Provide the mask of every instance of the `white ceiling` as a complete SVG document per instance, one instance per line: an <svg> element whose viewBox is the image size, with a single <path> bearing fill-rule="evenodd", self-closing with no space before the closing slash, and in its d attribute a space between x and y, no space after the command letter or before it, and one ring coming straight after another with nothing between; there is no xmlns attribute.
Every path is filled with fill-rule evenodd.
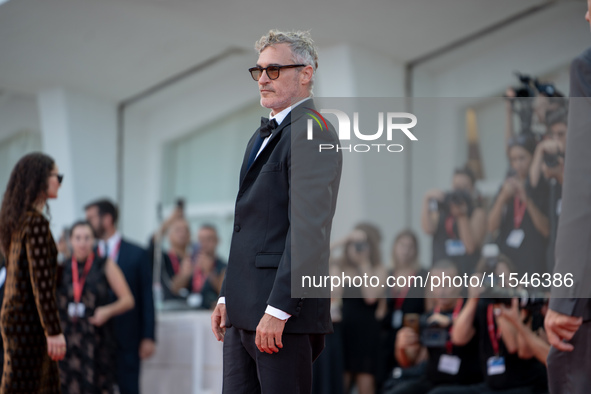
<svg viewBox="0 0 591 394"><path fill-rule="evenodd" d="M46 88L64 87L119 101L134 95L167 78L221 53L232 46L251 51L255 40L270 28L289 29L309 29L320 48L345 42L379 51L400 62L408 62L532 7L547 2L539 0L352 0L302 0L280 3L268 0L222 0L218 1L170 0L12 0L0 6L0 89L31 94Z"/></svg>

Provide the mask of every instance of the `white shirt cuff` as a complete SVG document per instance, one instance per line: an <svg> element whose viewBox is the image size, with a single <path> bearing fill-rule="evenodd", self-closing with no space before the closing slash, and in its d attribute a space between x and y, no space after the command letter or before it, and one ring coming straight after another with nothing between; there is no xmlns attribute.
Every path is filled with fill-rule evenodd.
<svg viewBox="0 0 591 394"><path fill-rule="evenodd" d="M225 298L224 296L220 297L219 298L217 304L224 304L226 303Z"/></svg>
<svg viewBox="0 0 591 394"><path fill-rule="evenodd" d="M281 320L285 320L290 319L291 315L285 312L270 305L268 305L266 309L265 313L277 318Z"/></svg>

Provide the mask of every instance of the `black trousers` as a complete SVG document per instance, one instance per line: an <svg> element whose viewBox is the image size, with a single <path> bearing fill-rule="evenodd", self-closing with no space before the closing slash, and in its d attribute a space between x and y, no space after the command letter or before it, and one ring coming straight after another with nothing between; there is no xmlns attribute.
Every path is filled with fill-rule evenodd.
<svg viewBox="0 0 591 394"><path fill-rule="evenodd" d="M562 393L576 394L589 393L591 385L591 377L589 365L591 358L591 321L585 321L579 328L573 337L569 342L573 345L574 349L572 352L565 352L559 351L552 347L548 356L547 361L548 376L550 393L555 394L564 394Z"/></svg>
<svg viewBox="0 0 591 394"><path fill-rule="evenodd" d="M311 394L312 382L312 364L324 347L324 334L283 334L282 339L283 347L278 353L270 354L258 350L255 343L256 332L229 327L226 331L223 347L223 394Z"/></svg>
<svg viewBox="0 0 591 394"><path fill-rule="evenodd" d="M140 357L137 350L119 350L117 357L117 370L116 379L120 394L139 394Z"/></svg>

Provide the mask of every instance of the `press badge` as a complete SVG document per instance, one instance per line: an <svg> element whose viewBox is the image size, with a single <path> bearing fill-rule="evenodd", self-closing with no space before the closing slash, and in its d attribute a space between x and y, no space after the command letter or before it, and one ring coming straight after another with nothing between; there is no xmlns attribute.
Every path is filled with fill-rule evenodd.
<svg viewBox="0 0 591 394"><path fill-rule="evenodd" d="M503 374L505 371L505 366L504 357L490 357L487 361L487 371L489 376Z"/></svg>
<svg viewBox="0 0 591 394"><path fill-rule="evenodd" d="M438 371L448 374L453 375L457 375L460 369L461 359L457 356L446 354L442 354L439 359L438 366Z"/></svg>
<svg viewBox="0 0 591 394"><path fill-rule="evenodd" d="M68 314L70 318L83 318L85 314L85 305L82 303L69 302L68 307Z"/></svg>
<svg viewBox="0 0 591 394"><path fill-rule="evenodd" d="M403 322L403 314L402 310L395 310L392 317L392 327L396 329L401 327Z"/></svg>
<svg viewBox="0 0 591 394"><path fill-rule="evenodd" d="M462 241L460 240L450 239L445 242L446 252L447 256L461 256L466 254L466 249Z"/></svg>
<svg viewBox="0 0 591 394"><path fill-rule="evenodd" d="M516 249L520 247L523 241L525 235L523 229L513 229L507 238L506 243L508 246Z"/></svg>
<svg viewBox="0 0 591 394"><path fill-rule="evenodd" d="M201 306L202 304L203 298L201 294L197 293L193 293L188 296L187 301L187 305L191 308L197 308Z"/></svg>

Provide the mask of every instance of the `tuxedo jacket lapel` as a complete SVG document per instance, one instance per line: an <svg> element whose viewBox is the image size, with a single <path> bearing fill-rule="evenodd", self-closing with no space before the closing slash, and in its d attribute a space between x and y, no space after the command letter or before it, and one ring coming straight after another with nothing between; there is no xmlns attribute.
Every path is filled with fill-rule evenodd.
<svg viewBox="0 0 591 394"><path fill-rule="evenodd" d="M259 133L260 128L254 133L249 142L244 156L240 173L240 190L244 189L246 185L246 177L252 178L251 176L254 172L254 179L259 172L260 172L261 162L266 162L269 156L281 135L284 128L292 124L293 118L292 120L293 111L291 111L272 134L267 144L261 153L256 159L249 169L247 167L248 159L253 146ZM314 108L314 103L311 99L305 102L309 105L307 106ZM297 118L303 116L303 111L297 111ZM306 105L303 103L299 105Z"/></svg>
<svg viewBox="0 0 591 394"><path fill-rule="evenodd" d="M259 129L257 129L257 130L251 138L248 143L247 146L244 156L240 172L239 183L239 185L241 185L243 181L247 171L247 165L249 156L251 151L253 147L258 134L259 134Z"/></svg>
<svg viewBox="0 0 591 394"><path fill-rule="evenodd" d="M262 167L267 161L279 140L283 130L289 123L286 118L282 123L272 134L266 146L265 147L253 163L250 168L246 169L248 154L245 158L242 168L244 175L241 180L239 191L241 192L249 186L259 174ZM255 137L253 138L251 143L248 144L247 153L249 154L254 144Z"/></svg>

